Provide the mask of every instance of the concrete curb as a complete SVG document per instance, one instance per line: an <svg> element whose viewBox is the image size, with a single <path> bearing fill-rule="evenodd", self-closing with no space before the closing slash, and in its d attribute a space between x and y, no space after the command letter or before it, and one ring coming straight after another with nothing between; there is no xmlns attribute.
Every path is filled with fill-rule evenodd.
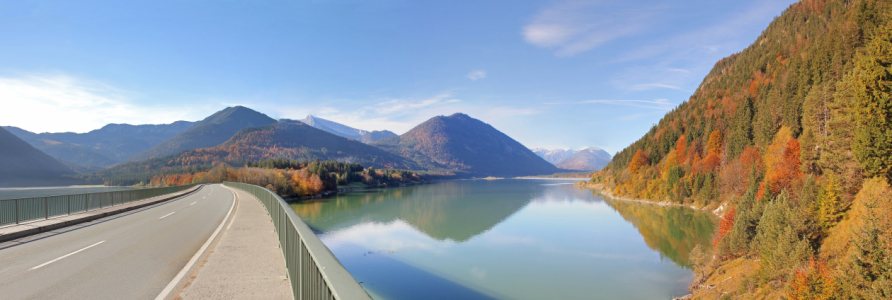
<svg viewBox="0 0 892 300"><path fill-rule="evenodd" d="M152 205L172 199L191 194L199 190L203 185L198 186L180 193L161 196L163 198L152 200L141 200L147 202L125 207L121 207L98 214L88 215L77 219L62 221L62 222L35 227L11 233L0 235L0 243L48 231L66 227L99 219ZM73 215L64 215L68 217Z"/></svg>

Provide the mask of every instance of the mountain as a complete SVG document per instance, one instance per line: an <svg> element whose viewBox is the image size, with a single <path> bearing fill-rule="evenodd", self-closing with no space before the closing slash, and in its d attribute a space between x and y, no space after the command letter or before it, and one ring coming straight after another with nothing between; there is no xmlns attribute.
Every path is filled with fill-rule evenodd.
<svg viewBox="0 0 892 300"><path fill-rule="evenodd" d="M725 297L737 299L890 299L892 246L892 220L887 216L892 207L892 88L892 5L887 1L855 0L812 0L795 3L774 20L749 47L717 62L690 98L671 111L637 141L618 153L603 171L594 174L590 185L617 196L702 207L721 215L711 247L692 252L694 279L691 299L715 299ZM721 289L699 288L722 285Z"/></svg>
<svg viewBox="0 0 892 300"><path fill-rule="evenodd" d="M311 126L325 131L334 134L344 137L359 140L366 134L369 133L368 131L357 129L341 124L310 115L309 114L306 118L299 121Z"/></svg>
<svg viewBox="0 0 892 300"><path fill-rule="evenodd" d="M574 155L578 151L571 149L556 149L550 150L542 148L536 148L532 150L533 152L547 161L555 165L570 157Z"/></svg>
<svg viewBox="0 0 892 300"><path fill-rule="evenodd" d="M194 149L162 157L148 159L143 161L124 163L96 173L103 181L129 185L143 181L147 182L155 174L178 171L184 169L198 169L207 168L216 163L225 163L233 167L244 166L246 162L253 162L269 159L316 160L331 160L360 163L367 167L405 169L419 169L418 165L412 161L358 141L338 136L315 128L301 122L283 119L273 124L257 127L251 127L240 130L224 143L213 147Z"/></svg>
<svg viewBox="0 0 892 300"><path fill-rule="evenodd" d="M4 127L9 131L38 149L52 156L75 164L87 166L110 166L156 145L191 127L195 122L179 121L170 124L148 125L110 124L101 128L85 133L64 132L60 133L34 133L15 127L10 126Z"/></svg>
<svg viewBox="0 0 892 300"><path fill-rule="evenodd" d="M570 157L559 162L556 166L562 169L586 171L599 171L609 163L611 159L611 155L600 148L591 147L578 151Z"/></svg>
<svg viewBox="0 0 892 300"><path fill-rule="evenodd" d="M5 129L0 128L0 165L4 166L0 170L0 187L29 186L70 184L76 181L63 176L67 175L74 175L76 172L59 161L35 148L23 140L17 137Z"/></svg>
<svg viewBox="0 0 892 300"><path fill-rule="evenodd" d="M37 149L58 159L78 165L89 166L109 166L118 162L104 155L97 149L75 144L57 141L44 137L49 134L37 134L12 126L6 126L4 128Z"/></svg>
<svg viewBox="0 0 892 300"><path fill-rule="evenodd" d="M130 157L126 161L130 162L165 156L187 150L217 146L229 140L235 133L244 128L270 125L277 121L263 114L242 106L235 107L229 107L214 114L195 124L188 129L165 141L143 152Z"/></svg>
<svg viewBox="0 0 892 300"><path fill-rule="evenodd" d="M422 167L433 170L451 170L463 172L475 176L514 176L554 174L558 169L513 139L488 124L460 113L449 116L437 116L419 125L402 135L380 140L372 144L388 151L416 161Z"/></svg>
<svg viewBox="0 0 892 300"><path fill-rule="evenodd" d="M374 131L368 132L362 135L359 140L362 142L367 144L375 142L382 139L397 136L396 134L392 132L387 130L381 131Z"/></svg>

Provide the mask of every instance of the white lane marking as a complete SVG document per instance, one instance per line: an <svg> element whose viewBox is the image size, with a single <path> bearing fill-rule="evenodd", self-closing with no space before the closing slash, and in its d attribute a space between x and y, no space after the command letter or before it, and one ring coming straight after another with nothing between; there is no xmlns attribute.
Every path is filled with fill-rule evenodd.
<svg viewBox="0 0 892 300"><path fill-rule="evenodd" d="M81 249L62 256L53 260L49 261L45 263L34 267L29 270L34 270L50 264L68 257L95 246L105 242L105 240L101 241Z"/></svg>
<svg viewBox="0 0 892 300"><path fill-rule="evenodd" d="M172 212L159 218L159 220L160 220L171 215L175 213L176 212Z"/></svg>
<svg viewBox="0 0 892 300"><path fill-rule="evenodd" d="M196 204L197 202L198 201L191 203L190 206Z"/></svg>
<svg viewBox="0 0 892 300"><path fill-rule="evenodd" d="M190 260L184 267L155 299L156 300L164 300L167 296L181 279L184 277L187 272L198 259L220 232L223 227L231 216L237 200L234 196L231 207L227 215L215 231L209 238L206 242ZM236 194L230 190L234 195Z"/></svg>

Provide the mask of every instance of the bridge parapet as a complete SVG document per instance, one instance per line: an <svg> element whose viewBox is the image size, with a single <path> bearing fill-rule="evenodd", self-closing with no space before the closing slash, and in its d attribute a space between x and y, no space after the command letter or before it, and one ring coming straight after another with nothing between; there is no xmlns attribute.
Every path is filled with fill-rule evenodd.
<svg viewBox="0 0 892 300"><path fill-rule="evenodd" d="M267 210L275 227L284 257L294 299L307 300L323 300L372 299L340 262L284 200L273 192L265 188L248 184L224 181L224 185L248 192L259 200Z"/></svg>
<svg viewBox="0 0 892 300"><path fill-rule="evenodd" d="M67 215L99 209L107 207L121 205L141 200L186 190L200 184L187 185L119 191L36 197L32 197L0 200L0 226L49 218L58 216Z"/></svg>

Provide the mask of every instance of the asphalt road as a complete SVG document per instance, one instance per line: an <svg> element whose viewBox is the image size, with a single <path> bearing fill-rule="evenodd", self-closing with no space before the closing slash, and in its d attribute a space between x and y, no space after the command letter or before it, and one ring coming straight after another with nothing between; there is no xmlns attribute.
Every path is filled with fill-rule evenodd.
<svg viewBox="0 0 892 300"><path fill-rule="evenodd" d="M235 201L232 192L221 185L210 185L189 195L133 211L0 244L0 299L154 299L170 283L221 224Z"/></svg>

